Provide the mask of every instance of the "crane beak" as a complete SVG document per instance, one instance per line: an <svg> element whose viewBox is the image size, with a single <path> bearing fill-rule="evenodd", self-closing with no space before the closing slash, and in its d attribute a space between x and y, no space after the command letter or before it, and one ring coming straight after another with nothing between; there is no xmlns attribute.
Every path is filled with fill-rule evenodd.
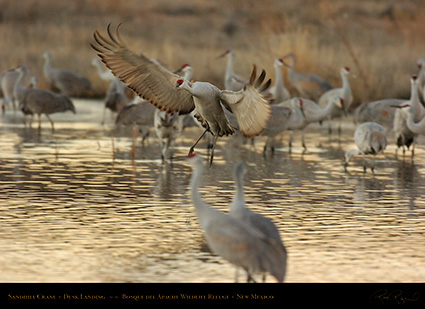
<svg viewBox="0 0 425 309"><path fill-rule="evenodd" d="M402 106L396 105L391 105L391 107L396 108L402 108Z"/></svg>

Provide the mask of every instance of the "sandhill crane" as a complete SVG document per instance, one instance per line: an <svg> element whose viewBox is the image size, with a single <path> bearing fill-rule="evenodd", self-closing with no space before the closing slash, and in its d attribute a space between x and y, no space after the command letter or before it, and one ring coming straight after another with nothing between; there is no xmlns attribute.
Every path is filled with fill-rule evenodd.
<svg viewBox="0 0 425 309"><path fill-rule="evenodd" d="M45 59L43 70L44 76L49 83L52 89L58 91L62 94L66 96L71 96L80 97L87 94L91 89L91 85L90 81L86 78L72 71L51 67L51 53L47 51L43 55L44 61Z"/></svg>
<svg viewBox="0 0 425 309"><path fill-rule="evenodd" d="M99 76L102 80L110 82L114 80L116 78L109 69L105 68L102 62L97 58L93 58L91 63L97 70Z"/></svg>
<svg viewBox="0 0 425 309"><path fill-rule="evenodd" d="M267 151L270 147L272 155L274 154L275 147L274 143L275 137L287 130L292 122L295 121L291 118L295 117L295 113L293 112L291 108L284 106L273 104L271 107L271 116L268 121L265 129L262 134L262 135L267 137L266 142L263 149L263 155L265 155Z"/></svg>
<svg viewBox="0 0 425 309"><path fill-rule="evenodd" d="M417 65L418 69L417 78L418 91L422 97L423 100L425 100L425 61L423 58L419 58L417 61Z"/></svg>
<svg viewBox="0 0 425 309"><path fill-rule="evenodd" d="M396 109L394 116L394 125L393 125L397 147L403 149L403 155L405 152L405 146L408 150L414 141L415 135L408 127L406 122L408 114L405 109ZM404 102L414 107L415 111L415 116L414 121L417 122L422 119L425 115L425 108L422 104L419 98L417 86L417 76L413 75L411 78L411 95L409 100ZM415 153L412 151L412 157Z"/></svg>
<svg viewBox="0 0 425 309"><path fill-rule="evenodd" d="M125 107L129 104L129 100L126 94L126 89L128 89L124 83L120 81L117 77L113 76L115 77L111 80L105 100L102 124L104 124L105 120L105 114L107 109L114 113L118 113Z"/></svg>
<svg viewBox="0 0 425 309"><path fill-rule="evenodd" d="M41 129L41 114L45 114L51 124L52 129L54 132L54 124L49 115L55 113L62 112L71 111L75 114L76 113L75 108L71 100L66 96L59 94L53 92L48 90L35 88L27 88L23 102L21 102L21 108L25 115L26 114L38 115L39 129ZM22 80L25 73L25 67L19 67L16 71L20 73L17 81L17 85L21 85Z"/></svg>
<svg viewBox="0 0 425 309"><path fill-rule="evenodd" d="M200 137L190 149L189 153L193 152L196 145L206 132L211 132L214 137L213 148L211 153L210 166L212 162L217 138L226 135L232 135L234 131L224 113L223 105L230 110L236 117L240 130L246 137L251 138L259 135L263 131L270 116L270 105L261 93L270 86L271 80L263 84L265 77L265 70L258 77L255 64L249 81L242 90L238 91L221 90L213 84L206 82L190 82L173 73L141 54L136 54L130 51L120 37L118 25L115 37L111 32L109 24L107 30L109 38L105 38L96 30L94 34L96 45L90 44L98 53L98 55L111 71L139 95L160 109L169 112L177 112L181 114L187 114L196 108L198 118L203 123L205 130Z"/></svg>
<svg viewBox="0 0 425 309"><path fill-rule="evenodd" d="M343 67L340 69L340 73L342 81L342 87L338 88L331 89L322 94L318 100L318 104L323 107L327 104L329 100L333 98L334 96L338 96L343 99L344 103L343 109L334 109L333 113L329 115L329 132L331 133L332 128L331 127L331 120L334 118L340 118L343 112L348 112L349 109L353 101L353 96L352 91L350 85L349 76L355 77L355 75L351 72L349 67ZM341 129L341 123L340 122L338 128L339 134Z"/></svg>
<svg viewBox="0 0 425 309"><path fill-rule="evenodd" d="M246 207L245 198L243 178L247 170L245 162L239 162L234 169L234 176L236 188L236 192L229 211L230 215L262 232L265 236L274 239L280 248L279 252L281 253L281 263L280 268L284 279L286 271L287 257L287 252L282 240L278 229L271 219L251 210Z"/></svg>
<svg viewBox="0 0 425 309"><path fill-rule="evenodd" d="M203 200L199 188L204 167L203 158L192 152L187 160L192 166L193 171L190 182L190 190L191 200L194 206L196 214L208 245L212 252L220 256L235 265L244 269L248 275L248 281L251 281L254 274L269 273L279 282L283 282L286 269L285 251L283 253L280 244L272 238L266 236L259 230L236 218L218 210L212 207Z"/></svg>
<svg viewBox="0 0 425 309"><path fill-rule="evenodd" d="M187 80L190 81L192 81L194 72L193 67L186 63L173 73L181 75ZM184 74L181 74L182 73Z"/></svg>
<svg viewBox="0 0 425 309"><path fill-rule="evenodd" d="M288 124L287 130L289 130L290 134L288 145L290 153L292 149L293 137L295 131L301 131L301 135L302 145L305 151L307 148L305 143L304 134L304 130L308 124L305 119L305 117L301 102L305 100L298 97L295 97L291 99L277 104L278 106L283 106L291 109L292 112L289 119Z"/></svg>
<svg viewBox="0 0 425 309"><path fill-rule="evenodd" d="M407 116L406 123L409 129L416 135L425 135L425 117L424 117L418 121L415 121L416 112L415 107L409 104L402 104L392 106L400 109L405 109L407 112ZM414 142L413 145L414 147Z"/></svg>
<svg viewBox="0 0 425 309"><path fill-rule="evenodd" d="M2 109L4 113L6 106L10 104L15 111L18 106L18 99L14 95L14 88L19 75L15 68L10 70L3 72L2 76L0 80L0 86L2 90L4 98ZM27 68L24 76L21 82L24 88L31 87L32 76L34 76L29 68Z"/></svg>
<svg viewBox="0 0 425 309"><path fill-rule="evenodd" d="M167 159L171 159L173 154L172 152L176 140L181 134L183 127L183 116L178 115L178 113L172 113L172 114L156 109L154 119L154 125L155 131L159 141L161 152L161 158L163 162Z"/></svg>
<svg viewBox="0 0 425 309"><path fill-rule="evenodd" d="M227 57L227 63L225 75L224 84L226 90L237 91L238 91L244 87L248 82L248 80L238 75L234 72L234 61L235 55L234 51L229 49L230 50L227 50L221 55L217 58Z"/></svg>
<svg viewBox="0 0 425 309"><path fill-rule="evenodd" d="M354 123L359 124L365 122L375 122L380 124L385 127L388 133L393 127L394 120L395 110L392 106L401 104L406 101L403 99L389 98L391 99L385 99L369 102L365 102L360 105L355 109L354 114Z"/></svg>
<svg viewBox="0 0 425 309"><path fill-rule="evenodd" d="M150 133L150 129L154 126L154 120L155 112L156 108L145 100L140 98L135 98L132 103L122 108L118 114L115 122L117 127L122 126L132 126L132 137L133 139L132 152L134 155L135 149L135 142L139 133L141 134L142 138L142 145Z"/></svg>
<svg viewBox="0 0 425 309"><path fill-rule="evenodd" d="M345 154L345 170L347 167L349 162L354 155L362 154L362 160L363 164L364 172L366 172L367 168L365 160L365 155L372 154L373 156L373 163L371 167L372 173L374 170L374 166L375 156L380 153L384 151L387 145L387 140L385 128L379 124L374 122L367 122L359 125L356 129L354 135L354 141L357 147L357 149L348 150Z"/></svg>
<svg viewBox="0 0 425 309"><path fill-rule="evenodd" d="M326 81L321 77L315 74L309 73L301 73L296 71L295 68L296 56L292 53L290 53L283 57L283 59L288 69L288 80L292 85L298 92L301 97L308 98L316 100L325 92L332 89L332 85ZM288 59L289 64L286 64L286 59Z"/></svg>
<svg viewBox="0 0 425 309"><path fill-rule="evenodd" d="M272 98L274 103L279 103L290 99L290 94L284 83L284 77L283 79L281 68L284 64L283 60L280 58L276 58L274 62L275 75L275 79L274 84L270 89L270 93L272 94Z"/></svg>

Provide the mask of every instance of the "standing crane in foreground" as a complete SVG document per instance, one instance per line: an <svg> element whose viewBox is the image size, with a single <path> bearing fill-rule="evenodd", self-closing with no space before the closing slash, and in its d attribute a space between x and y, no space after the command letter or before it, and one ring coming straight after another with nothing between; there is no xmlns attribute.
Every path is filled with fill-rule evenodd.
<svg viewBox="0 0 425 309"><path fill-rule="evenodd" d="M229 49L230 50L227 50L221 55L217 58L227 57L227 63L224 81L224 85L226 90L234 91L238 91L242 89L248 82L249 81L234 72L234 61L235 55L234 51Z"/></svg>
<svg viewBox="0 0 425 309"><path fill-rule="evenodd" d="M239 220L248 224L263 233L265 236L273 239L279 247L279 251L281 255L281 264L279 268L282 273L283 279L286 272L287 256L287 252L282 240L278 229L271 219L251 210L246 207L243 178L247 171L245 162L239 162L234 169L234 176L236 187L236 192L230 208L229 214ZM265 281L265 274L262 280Z"/></svg>
<svg viewBox="0 0 425 309"><path fill-rule="evenodd" d="M47 51L42 55L45 61L43 69L44 76L49 83L53 90L58 90L62 94L66 96L71 96L80 97L87 94L91 89L91 85L90 81L86 78L72 71L51 67L51 53Z"/></svg>
<svg viewBox="0 0 425 309"><path fill-rule="evenodd" d="M210 167L213 160L217 138L226 135L231 135L235 132L224 113L223 108L229 109L235 116L240 130L246 137L250 138L260 135L266 126L267 121L270 116L270 104L261 93L270 86L271 79L264 83L265 73L264 69L258 77L255 64L248 83L239 91L221 90L213 84L206 82L191 82L173 73L141 54L135 54L129 50L119 35L119 25L116 29L116 35L111 34L110 23L107 28L108 39L95 30L94 37L96 43L91 45L98 53L98 55L115 76L119 77L130 88L141 97L148 101L159 109L171 113L188 114L196 108L196 117L203 125L205 129L201 136L190 149L189 153L193 152L196 145L206 132L210 132L214 137L210 160Z"/></svg>
<svg viewBox="0 0 425 309"><path fill-rule="evenodd" d="M349 67L343 67L340 69L340 73L342 80L342 87L338 88L331 89L322 94L318 100L318 104L323 107L327 105L328 101L333 99L336 96L340 97L344 103L343 109L334 109L332 113L329 116L329 134L332 130L331 123L332 118L341 118L343 112L347 113L353 101L353 96L349 81L348 76L352 76L355 77L355 75L350 71ZM341 121L338 127L339 135L341 132Z"/></svg>
<svg viewBox="0 0 425 309"><path fill-rule="evenodd" d="M242 267L247 272L248 278L248 282L253 281L253 274L270 273L279 282L283 282L286 270L286 253L275 239L268 237L259 230L236 218L212 207L203 200L199 188L204 167L203 158L192 152L187 160L192 166L193 171L190 182L190 190L191 200L195 208L195 211L209 248L215 253L238 267Z"/></svg>
<svg viewBox="0 0 425 309"><path fill-rule="evenodd" d="M52 131L54 131L54 124L49 115L55 113L61 112L65 112L69 110L75 114L76 112L75 108L71 100L66 96L59 94L53 92L49 90L34 88L27 88L23 102L21 102L21 108L24 114L28 114L33 115L37 114L39 124L38 128L41 129L41 114L47 115L46 116L51 123ZM20 67L16 70L20 73L17 82L18 85L21 85L22 80L26 72L25 67Z"/></svg>
<svg viewBox="0 0 425 309"><path fill-rule="evenodd" d="M414 147L411 145L414 143L415 136L416 134L409 129L407 125L407 118L408 114L405 109L396 109L394 117L394 125L393 125L397 147L403 149L403 155L405 152L405 146L408 150L412 146L412 151ZM417 82L417 76L413 75L410 80L411 80L411 94L410 99L402 104L408 104L414 107L415 111L415 116L413 120L416 122L420 121L425 115L425 108L422 104L419 97L418 93ZM414 156L413 150L411 153L412 157Z"/></svg>
<svg viewBox="0 0 425 309"><path fill-rule="evenodd" d="M345 162L344 166L346 170L349 162L353 156L361 154L362 156L362 162L365 173L367 169L367 167L365 159L365 155L372 154L373 156L373 163L371 167L372 173L374 170L375 156L380 153L384 151L387 145L387 140L385 128L379 124L374 122L367 122L359 125L356 129L354 135L354 141L357 147L357 149L348 150L345 154Z"/></svg>
<svg viewBox="0 0 425 309"><path fill-rule="evenodd" d="M301 97L308 98L316 100L325 92L333 88L331 84L326 81L321 77L315 74L309 73L305 73L297 72L295 69L296 56L292 53L290 53L283 57L284 61L289 58L289 64L284 63L288 68L288 79L292 86L297 90Z"/></svg>

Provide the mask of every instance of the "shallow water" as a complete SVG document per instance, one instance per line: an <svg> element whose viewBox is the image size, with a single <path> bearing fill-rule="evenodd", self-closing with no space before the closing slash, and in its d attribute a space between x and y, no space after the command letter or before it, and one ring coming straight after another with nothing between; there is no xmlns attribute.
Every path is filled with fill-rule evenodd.
<svg viewBox="0 0 425 309"><path fill-rule="evenodd" d="M101 101L74 100L78 114L54 114L55 132L51 131L49 123L43 118L41 131L38 135L36 121L31 129L24 126L22 115L11 111L2 116L0 127L0 224L0 282L235 282L235 268L219 257L212 255L207 248L188 195L191 168L183 162L162 163L154 131L143 146L138 139L134 154L130 130L115 131L112 116L106 125L101 125L103 106ZM425 152L422 145L417 146L414 160L395 151L392 135L385 156L377 156L375 173L363 172L360 158L355 159L345 172L342 163L344 152L354 146L352 137L354 126L349 120L343 127L341 138L329 137L326 126L313 126L306 130L307 151L303 153L296 133L292 153L286 147L288 134L283 134L283 143L272 156L262 157L264 137L257 138L253 146L229 137L219 139L213 166L205 172L201 188L205 201L226 212L234 190L232 167L243 159L250 166L245 179L246 200L250 208L269 217L277 224L289 254L286 282L423 282L425 275L425 179ZM176 155L184 155L201 132L196 126L185 130L176 147ZM205 141L198 145L198 153L206 154ZM239 281L243 282L246 277L239 271Z"/></svg>

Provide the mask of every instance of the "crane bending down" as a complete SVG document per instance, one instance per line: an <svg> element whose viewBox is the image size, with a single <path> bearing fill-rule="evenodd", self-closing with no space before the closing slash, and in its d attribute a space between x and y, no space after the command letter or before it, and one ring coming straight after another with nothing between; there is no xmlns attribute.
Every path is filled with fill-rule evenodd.
<svg viewBox="0 0 425 309"><path fill-rule="evenodd" d="M385 128L379 124L374 122L367 122L363 123L356 128L354 135L354 140L356 145L358 149L348 150L345 155L345 170L347 167L349 162L354 155L362 154L363 169L365 173L367 168L365 160L365 155L372 154L374 158L379 153L384 151L387 145L387 141L386 132ZM374 170L374 160L371 169L373 173Z"/></svg>
<svg viewBox="0 0 425 309"><path fill-rule="evenodd" d="M223 111L223 106L231 111L236 117L240 130L246 137L250 138L260 135L266 126L267 121L270 116L270 104L261 93L270 86L271 79L264 83L265 75L264 69L257 79L257 72L255 64L248 83L239 91L221 90L214 85L207 82L191 82L173 73L141 54L135 54L129 50L119 35L119 24L116 30L116 35L111 34L110 23L107 28L108 38L101 35L97 30L94 34L95 44L91 44L92 48L97 51L98 55L115 76L119 77L130 88L140 96L148 101L159 109L171 113L188 114L196 108L197 119L202 123L205 129L201 136L190 149L189 153L193 152L196 145L206 132L211 132L214 137L210 160L210 166L213 159L215 146L217 138L226 135L234 134L234 129L230 124Z"/></svg>
<svg viewBox="0 0 425 309"><path fill-rule="evenodd" d="M235 166L234 175L236 187L236 193L230 208L229 214L241 221L246 223L262 232L267 237L269 237L275 240L278 247L278 251L281 255L280 259L281 263L276 267L280 270L280 275L284 278L286 273L287 259L287 252L282 240L278 229L272 220L247 208L245 201L243 184L243 178L247 171L245 162L240 162ZM263 280L265 280L265 274Z"/></svg>
<svg viewBox="0 0 425 309"><path fill-rule="evenodd" d="M283 282L286 268L285 261L282 256L282 249L277 242L272 238L267 236L257 229L238 219L223 212L219 211L203 201L199 188L204 167L203 158L192 152L187 160L192 164L193 171L190 183L190 189L191 199L194 206L196 214L208 245L211 250L233 264L242 268L248 273L248 281L253 280L252 275L266 272L271 274L279 282Z"/></svg>
<svg viewBox="0 0 425 309"><path fill-rule="evenodd" d="M156 134L157 135L161 150L161 158L163 163L167 159L171 159L173 155L173 149L176 139L180 136L183 129L183 118L176 113L170 114L166 112L156 109L154 117L154 126Z"/></svg>

